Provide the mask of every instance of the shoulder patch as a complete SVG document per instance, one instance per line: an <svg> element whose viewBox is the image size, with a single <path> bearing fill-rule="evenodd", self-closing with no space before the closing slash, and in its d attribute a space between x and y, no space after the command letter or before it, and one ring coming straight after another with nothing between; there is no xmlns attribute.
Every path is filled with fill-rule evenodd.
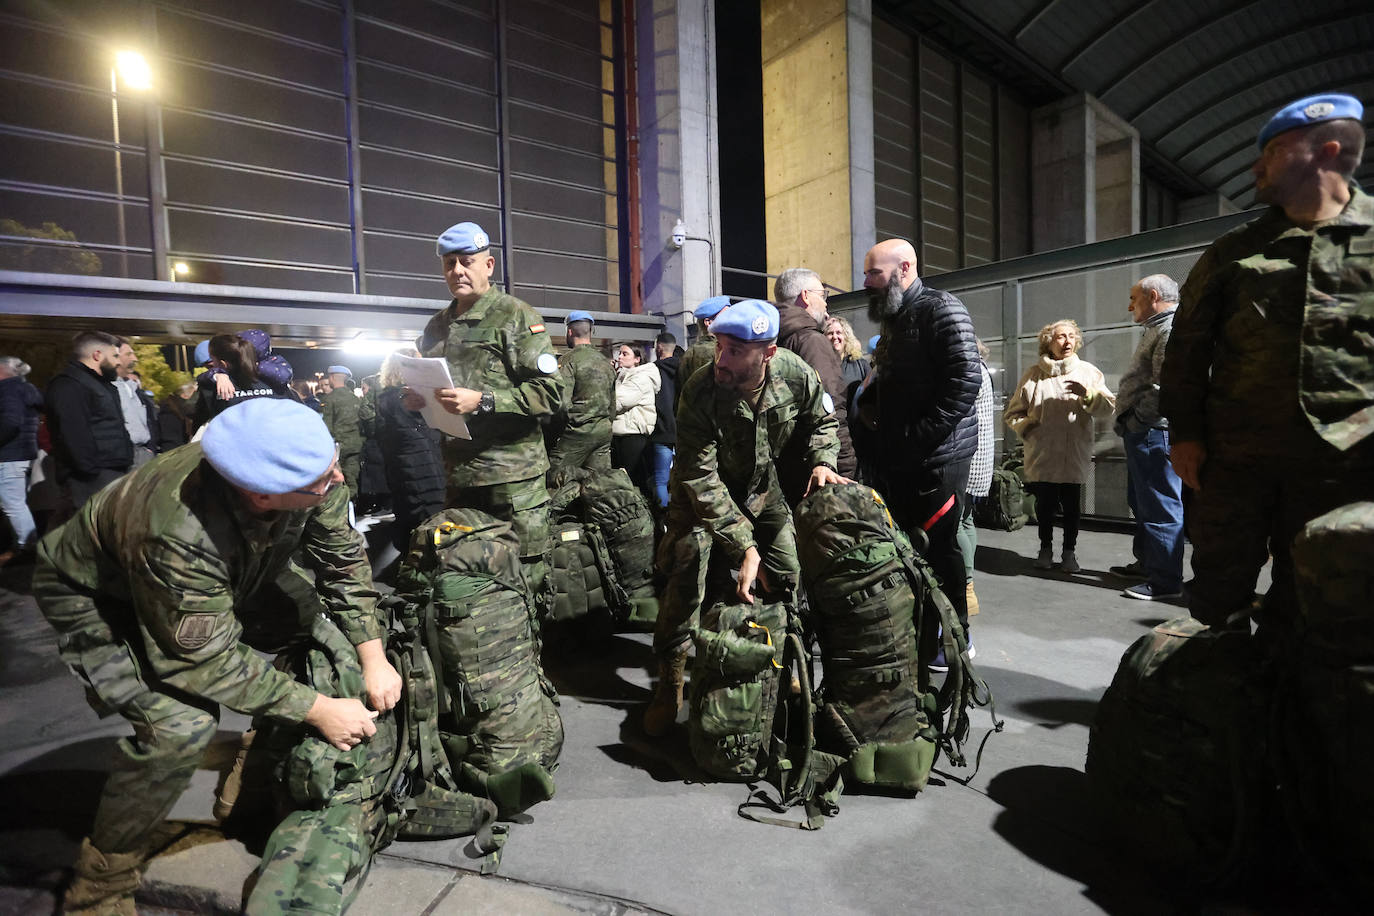
<svg viewBox="0 0 1374 916"><path fill-rule="evenodd" d="M829 393L825 392L822 396L822 406L827 413L834 413L834 403L833 399Z"/></svg>
<svg viewBox="0 0 1374 916"><path fill-rule="evenodd" d="M538 324L529 325L529 331L532 333L542 333L546 331L545 325L541 323L536 323Z"/></svg>
<svg viewBox="0 0 1374 916"><path fill-rule="evenodd" d="M214 634L219 614L194 613L183 616L178 624L175 636L175 642L181 649L192 650L198 649L206 645Z"/></svg>
<svg viewBox="0 0 1374 916"><path fill-rule="evenodd" d="M558 371L558 362L556 357L550 353L542 353L538 358L536 363L538 370L544 374L549 375L553 374Z"/></svg>

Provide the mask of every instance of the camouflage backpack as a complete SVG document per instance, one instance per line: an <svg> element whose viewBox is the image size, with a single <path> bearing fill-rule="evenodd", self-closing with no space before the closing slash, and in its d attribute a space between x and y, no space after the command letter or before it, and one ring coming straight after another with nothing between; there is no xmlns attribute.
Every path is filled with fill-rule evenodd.
<svg viewBox="0 0 1374 916"><path fill-rule="evenodd" d="M617 625L637 629L651 628L658 614L653 582L653 520L643 496L621 468L608 471L566 470L566 482L551 497L551 514L555 521L552 566L556 599L552 619L570 619L605 609ZM600 582L594 587L591 573L594 569Z"/></svg>
<svg viewBox="0 0 1374 916"><path fill-rule="evenodd" d="M1027 492L1019 475L1012 470L997 468L993 472L988 495L975 502L973 511L974 521L977 526L995 530L1014 531L1024 527L1030 517L1025 510Z"/></svg>
<svg viewBox="0 0 1374 916"><path fill-rule="evenodd" d="M493 802L459 791L445 757L436 726L437 696L434 672L410 634L392 633L387 656L402 675L403 695L394 710L375 719L376 734L349 751L338 750L305 725L260 720L252 751L274 760L273 784L285 815L269 837L245 911L251 915L284 912L340 913L361 888L373 856L397 838L444 838L475 835L483 874L496 870L505 831L494 824L498 812ZM313 621L310 642L280 656L276 664L325 695L364 698L363 676L354 648L332 621L319 615ZM348 883L354 882L352 894L344 895Z"/></svg>
<svg viewBox="0 0 1374 916"><path fill-rule="evenodd" d="M1100 701L1090 732L1085 770L1089 795L1110 836L1129 847L1143 861L1162 870L1183 884L1214 887L1236 884L1250 874L1272 805L1266 761L1271 687L1262 676L1261 654L1248 631L1213 631L1187 615L1159 625L1126 650L1111 684Z"/></svg>
<svg viewBox="0 0 1374 916"><path fill-rule="evenodd" d="M1364 907L1374 887L1374 788L1368 775L1374 757L1374 618L1370 600L1374 584L1374 503L1360 502L1342 507L1310 521L1294 543L1293 553L1301 631L1285 655L1290 689L1280 692L1281 709L1276 721L1284 741L1274 738L1286 813L1307 867L1319 885L1350 911Z"/></svg>
<svg viewBox="0 0 1374 916"><path fill-rule="evenodd" d="M519 545L509 524L473 509L446 509L417 527L398 578L397 594L404 602L403 624L418 633L443 686L438 698L439 720L445 750L462 789L495 800L503 817L554 795L552 775L564 739L555 690L542 671L532 600L520 566Z"/></svg>
<svg viewBox="0 0 1374 916"><path fill-rule="evenodd" d="M953 608L940 590L932 573L894 522L877 492L858 483L823 486L794 509L802 577L809 609L806 621L820 646L823 679L817 729L820 746L847 759L850 777L861 783L917 791L923 788L941 749L955 766L966 765L961 747L969 731L969 708L992 703L990 690L973 670ZM933 689L925 662L933 658L940 638L951 665L940 690Z"/></svg>
<svg viewBox="0 0 1374 916"><path fill-rule="evenodd" d="M715 778L740 781L767 780L778 789L777 801L755 792L739 809L741 816L760 822L819 830L825 816L834 815L843 786L838 773L839 758L815 750L814 733L815 702L811 686L809 659L786 604L715 604L706 610L693 637L696 650L691 669L688 724L689 745L697 766ZM754 813L761 806L780 814L795 805L805 805L806 821L783 820Z"/></svg>

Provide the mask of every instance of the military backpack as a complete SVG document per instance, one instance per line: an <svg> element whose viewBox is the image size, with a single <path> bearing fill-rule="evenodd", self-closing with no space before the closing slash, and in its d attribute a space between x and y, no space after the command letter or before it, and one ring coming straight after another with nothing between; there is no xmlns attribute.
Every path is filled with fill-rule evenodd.
<svg viewBox="0 0 1374 916"><path fill-rule="evenodd" d="M520 565L519 545L510 524L474 509L446 509L417 528L398 577L397 594L406 604L402 617L407 628L418 632L442 686L437 700L442 741L461 788L494 800L505 817L553 795L552 774L564 741L556 691L541 668L533 602Z"/></svg>
<svg viewBox="0 0 1374 916"><path fill-rule="evenodd" d="M821 749L843 756L853 782L914 791L923 789L940 750L958 767L966 764L962 748L970 729L969 708L991 704L991 692L974 670L954 611L924 560L915 553L904 533L894 524L879 493L858 483L824 486L798 504L794 512L802 578L809 610L806 621L819 643L823 675L816 731ZM939 689L932 685L927 667L942 640L950 669Z"/></svg>
<svg viewBox="0 0 1374 916"><path fill-rule="evenodd" d="M1019 530L1028 522L1029 516L1025 509L1027 492L1020 476L1012 470L998 468L993 470L988 496L975 502L973 512L974 523L979 527L996 530L1009 531Z"/></svg>

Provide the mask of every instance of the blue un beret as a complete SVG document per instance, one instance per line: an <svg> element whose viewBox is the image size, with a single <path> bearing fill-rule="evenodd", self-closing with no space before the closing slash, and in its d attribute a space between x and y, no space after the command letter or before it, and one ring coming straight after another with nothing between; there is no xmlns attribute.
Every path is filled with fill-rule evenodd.
<svg viewBox="0 0 1374 916"><path fill-rule="evenodd" d="M708 298L700 303L693 312L694 318L699 321L706 319L714 319L719 313L730 305L730 300L728 296L722 295Z"/></svg>
<svg viewBox="0 0 1374 916"><path fill-rule="evenodd" d="M347 366L341 365L330 365L327 370L327 374L342 374L352 379L353 374Z"/></svg>
<svg viewBox="0 0 1374 916"><path fill-rule="evenodd" d="M581 310L576 310L569 313L565 319L565 326L575 321L587 321L595 324L595 320L589 311Z"/></svg>
<svg viewBox="0 0 1374 916"><path fill-rule="evenodd" d="M206 364L210 361L211 357L209 350L209 340L207 339L198 343L194 352L194 361L195 365L202 366Z"/></svg>
<svg viewBox="0 0 1374 916"><path fill-rule="evenodd" d="M881 338L881 334L875 334L868 340L868 349L871 351L875 350L877 345Z"/></svg>
<svg viewBox="0 0 1374 916"><path fill-rule="evenodd" d="M488 249L490 244L489 236L474 222L462 222L450 227L439 236L436 243L436 252L439 258L451 253L463 255L474 254Z"/></svg>
<svg viewBox="0 0 1374 916"><path fill-rule="evenodd" d="M1281 109L1265 124L1258 136L1258 147L1262 151L1269 140L1281 133L1294 129L1337 119L1347 119L1362 120L1363 106L1359 100L1347 94L1323 94L1310 96L1295 101Z"/></svg>
<svg viewBox="0 0 1374 916"><path fill-rule="evenodd" d="M775 306L770 303L754 299L750 299L732 305L715 319L710 331L717 336L726 335L748 342L775 340L779 332L779 314Z"/></svg>
<svg viewBox="0 0 1374 916"><path fill-rule="evenodd" d="M207 424L201 443L206 460L226 481L251 492L273 495L287 493L303 488L322 477L332 465L336 454L335 443L321 416L312 409L292 400L257 396L225 409Z"/></svg>

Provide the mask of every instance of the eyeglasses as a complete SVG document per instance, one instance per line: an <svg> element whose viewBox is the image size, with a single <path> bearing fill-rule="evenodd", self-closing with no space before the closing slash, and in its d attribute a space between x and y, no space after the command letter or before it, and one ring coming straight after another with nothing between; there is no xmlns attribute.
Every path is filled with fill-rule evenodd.
<svg viewBox="0 0 1374 916"><path fill-rule="evenodd" d="M807 289L802 292L820 296L824 300L828 300L828 292L824 289Z"/></svg>
<svg viewBox="0 0 1374 916"><path fill-rule="evenodd" d="M336 441L334 458L324 476L325 481L321 489L317 483L316 489L295 489L293 493L315 497L325 497L341 482L335 479L335 474L339 467L338 462L340 451L340 446Z"/></svg>

